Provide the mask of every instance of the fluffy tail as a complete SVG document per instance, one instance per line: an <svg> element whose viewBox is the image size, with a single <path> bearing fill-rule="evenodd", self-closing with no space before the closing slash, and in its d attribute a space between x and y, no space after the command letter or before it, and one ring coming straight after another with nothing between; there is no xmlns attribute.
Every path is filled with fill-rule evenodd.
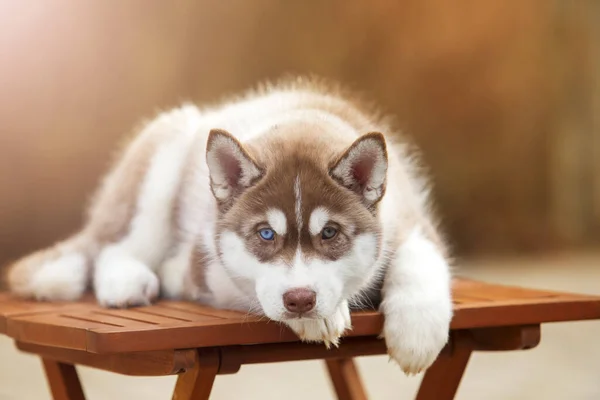
<svg viewBox="0 0 600 400"><path fill-rule="evenodd" d="M6 278L10 291L19 296L39 300L58 301L63 300L68 301L78 299L85 291L89 284L91 273L94 244L81 233L51 247L36 252L22 258L9 266Z"/></svg>

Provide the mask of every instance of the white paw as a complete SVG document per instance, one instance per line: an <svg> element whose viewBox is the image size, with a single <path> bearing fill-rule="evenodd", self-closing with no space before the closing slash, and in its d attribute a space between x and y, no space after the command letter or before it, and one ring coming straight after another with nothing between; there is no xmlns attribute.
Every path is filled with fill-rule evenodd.
<svg viewBox="0 0 600 400"><path fill-rule="evenodd" d="M290 320L284 322L299 336L302 341L309 342L323 342L328 349L332 345L338 347L339 340L345 331L351 329L351 321L349 308L347 302L343 302L333 315L329 318L323 319L312 319Z"/></svg>
<svg viewBox="0 0 600 400"><path fill-rule="evenodd" d="M32 285L35 296L38 300L74 300L79 298L83 293L87 286L87 260L82 254L76 253L65 255L56 260L43 265L41 269L33 276Z"/></svg>
<svg viewBox="0 0 600 400"><path fill-rule="evenodd" d="M121 308L131 306L148 305L157 298L159 291L159 281L156 275L144 264L130 257L118 258L107 258L105 259L100 258L96 270L94 285L96 296L98 301L102 306L109 307L117 307Z"/></svg>
<svg viewBox="0 0 600 400"><path fill-rule="evenodd" d="M86 289L88 281L88 270L86 257L79 253L69 253L62 255L54 251L44 250L25 258L14 265L9 273L9 282L12 291L16 294L41 300L57 301L62 300L70 301L78 299Z"/></svg>
<svg viewBox="0 0 600 400"><path fill-rule="evenodd" d="M390 358L397 362L403 371L408 375L418 374L431 366L447 342L448 338L450 322L452 314L451 307L451 302L440 302L427 305L408 304L402 305L396 304L384 312L384 327L383 334L385 338Z"/></svg>

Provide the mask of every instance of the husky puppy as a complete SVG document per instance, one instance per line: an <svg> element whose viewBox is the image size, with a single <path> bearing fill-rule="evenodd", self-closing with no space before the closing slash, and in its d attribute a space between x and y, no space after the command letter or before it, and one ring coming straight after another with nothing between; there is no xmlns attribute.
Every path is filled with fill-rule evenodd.
<svg viewBox="0 0 600 400"><path fill-rule="evenodd" d="M350 310L382 296L377 303L385 318L383 333L390 355L407 374L418 373L431 365L447 341L452 312L450 268L445 249L427 205L427 190L403 144L394 145L390 137L398 137L386 121L341 91L308 78L268 85L209 109L187 105L160 114L138 131L102 184L90 208L86 225L74 236L15 262L8 271L8 284L15 294L40 300L76 300L91 285L100 304L111 308L149 304L159 296L193 300L215 307L258 313L289 326L303 340L337 345L340 336L351 327Z"/></svg>

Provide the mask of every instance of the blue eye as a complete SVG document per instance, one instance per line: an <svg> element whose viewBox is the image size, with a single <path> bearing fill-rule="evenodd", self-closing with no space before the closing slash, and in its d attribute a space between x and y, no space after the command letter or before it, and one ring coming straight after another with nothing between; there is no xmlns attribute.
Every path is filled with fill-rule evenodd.
<svg viewBox="0 0 600 400"><path fill-rule="evenodd" d="M274 240L275 236L275 232L272 229L268 228L264 228L258 231L259 235L263 240L270 241Z"/></svg>
<svg viewBox="0 0 600 400"><path fill-rule="evenodd" d="M325 240L333 239L337 234L338 233L337 229L336 229L332 227L326 227L322 229L321 236L324 241Z"/></svg>

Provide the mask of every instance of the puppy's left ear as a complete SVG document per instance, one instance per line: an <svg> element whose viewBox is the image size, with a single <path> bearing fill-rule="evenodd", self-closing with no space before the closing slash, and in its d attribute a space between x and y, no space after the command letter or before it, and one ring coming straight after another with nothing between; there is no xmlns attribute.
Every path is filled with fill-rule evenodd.
<svg viewBox="0 0 600 400"><path fill-rule="evenodd" d="M216 199L220 205L229 205L244 191L258 182L264 174L263 169L256 163L254 159L243 145L231 134L223 130L214 129L210 131L207 143L206 159L209 171L211 189Z"/></svg>
<svg viewBox="0 0 600 400"><path fill-rule="evenodd" d="M345 187L355 192L361 196L365 204L369 207L375 205L383 196L385 192L388 163L388 158L385 138L381 133L373 132L359 137L335 162L330 171L332 178Z"/></svg>

